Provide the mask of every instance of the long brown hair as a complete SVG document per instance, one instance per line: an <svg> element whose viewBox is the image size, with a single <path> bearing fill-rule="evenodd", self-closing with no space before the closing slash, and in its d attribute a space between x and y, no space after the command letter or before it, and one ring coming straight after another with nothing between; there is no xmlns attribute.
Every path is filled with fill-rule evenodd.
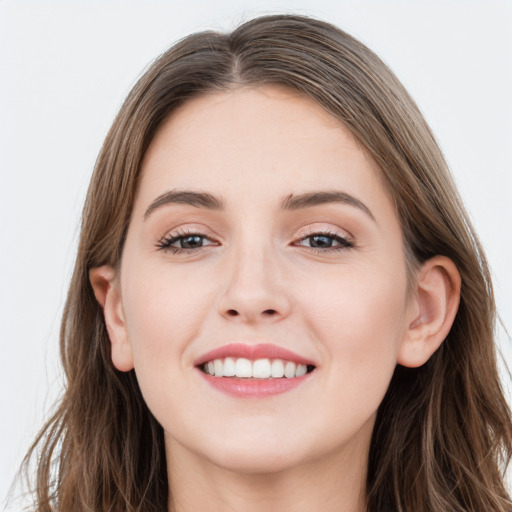
<svg viewBox="0 0 512 512"><path fill-rule="evenodd" d="M313 99L348 128L379 165L401 221L409 264L413 268L436 254L448 256L456 265L462 278L461 304L452 328L441 347L424 366L412 370L398 366L379 410L370 449L367 483L368 511L512 511L512 504L505 487L503 474L512 451L512 419L499 382L494 341L495 306L489 270L483 252L456 190L439 147L417 107L398 80L373 52L344 32L324 22L300 16L276 15L253 19L230 33L204 32L187 37L158 58L132 90L114 122L98 158L84 208L78 254L61 326L61 356L68 384L57 410L41 431L27 457L38 454L35 506L36 511L119 511L160 512L167 510L169 496L162 429L148 410L140 392L134 372L117 372L110 359L110 345L102 314L89 281L89 269L107 264L118 268L137 187L142 158L161 123L177 107L198 94L249 85L278 84L290 87Z"/></svg>

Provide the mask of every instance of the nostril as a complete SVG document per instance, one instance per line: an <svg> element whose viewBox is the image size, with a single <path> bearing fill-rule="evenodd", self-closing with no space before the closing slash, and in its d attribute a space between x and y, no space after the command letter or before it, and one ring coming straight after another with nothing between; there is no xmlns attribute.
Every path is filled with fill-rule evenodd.
<svg viewBox="0 0 512 512"><path fill-rule="evenodd" d="M226 310L226 314L231 317L236 317L240 315L239 311L232 309ZM273 309L267 309L262 312L263 315L268 316L273 316L277 314L277 311Z"/></svg>

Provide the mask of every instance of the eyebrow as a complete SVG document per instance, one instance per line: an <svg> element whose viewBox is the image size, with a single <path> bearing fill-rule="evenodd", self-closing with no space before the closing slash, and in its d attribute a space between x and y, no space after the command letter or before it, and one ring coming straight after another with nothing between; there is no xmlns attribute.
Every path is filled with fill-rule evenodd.
<svg viewBox="0 0 512 512"><path fill-rule="evenodd" d="M349 205L359 209L368 215L371 219L375 221L375 217L367 206L361 201L355 197L347 193L340 191L319 191L315 192L310 192L297 195L291 194L285 197L281 204L280 209L284 211L292 211L330 203L340 203ZM154 211L164 206L172 204L184 204L199 208L210 210L223 210L225 205L223 200L209 193L204 192L171 190L160 195L149 205L144 214L144 220Z"/></svg>
<svg viewBox="0 0 512 512"><path fill-rule="evenodd" d="M220 210L224 209L224 204L222 200L208 193L191 191L186 191L172 190L164 193L159 196L149 205L144 214L144 220L155 210L163 206L171 204L184 204L200 208L211 210Z"/></svg>
<svg viewBox="0 0 512 512"><path fill-rule="evenodd" d="M367 206L361 201L355 197L347 193L339 191L320 191L316 192L311 192L298 195L291 194L285 198L281 205L281 209L286 211L295 210L331 203L341 203L356 207L362 211L375 221L375 217Z"/></svg>

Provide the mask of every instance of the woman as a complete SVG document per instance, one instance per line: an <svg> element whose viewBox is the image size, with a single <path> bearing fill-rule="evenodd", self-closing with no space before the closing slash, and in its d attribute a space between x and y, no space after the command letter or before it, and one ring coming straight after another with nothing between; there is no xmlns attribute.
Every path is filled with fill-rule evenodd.
<svg viewBox="0 0 512 512"><path fill-rule="evenodd" d="M36 510L288 510L413 511L512 510L502 477L512 446L511 416L498 381L493 334L495 308L487 263L431 132L410 97L387 67L361 43L326 23L295 16L273 16L254 19L227 35L210 32L189 36L159 58L132 90L114 123L98 159L85 205L79 251L62 324L61 351L69 386L59 409L40 434L32 450L40 445Z"/></svg>

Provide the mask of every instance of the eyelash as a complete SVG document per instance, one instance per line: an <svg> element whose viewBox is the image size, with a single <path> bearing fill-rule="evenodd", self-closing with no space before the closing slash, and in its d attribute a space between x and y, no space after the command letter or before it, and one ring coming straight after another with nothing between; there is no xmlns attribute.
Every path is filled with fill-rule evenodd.
<svg viewBox="0 0 512 512"><path fill-rule="evenodd" d="M339 244L338 246L325 248L324 249L299 245L301 247L305 247L318 254L330 253L343 251L354 247L354 243L347 236L335 231L327 230L323 230L313 230L304 234L299 240L299 242L316 237L320 237L331 238L334 242Z"/></svg>
<svg viewBox="0 0 512 512"><path fill-rule="evenodd" d="M204 246L199 247L195 248L188 248L173 247L172 244L186 238L193 237L199 237L204 240L205 239L211 239L205 234L190 230L182 229L168 235L162 238L156 245L159 250L172 252L173 254L188 253L192 253L203 248Z"/></svg>
<svg viewBox="0 0 512 512"><path fill-rule="evenodd" d="M157 249L163 251L169 251L175 254L187 253L190 254L195 252L204 248L205 246L191 248L173 247L172 244L189 237L198 237L204 240L214 241L205 234L187 230L179 230L159 240L156 245ZM321 230L317 231L312 231L302 236L298 241L299 242L316 237L332 238L334 242L339 244L338 246L321 249L322 248L309 247L310 250L318 254L322 254L342 251L354 247L353 242L347 237L337 232L326 230ZM301 247L308 247L294 243L294 245Z"/></svg>

